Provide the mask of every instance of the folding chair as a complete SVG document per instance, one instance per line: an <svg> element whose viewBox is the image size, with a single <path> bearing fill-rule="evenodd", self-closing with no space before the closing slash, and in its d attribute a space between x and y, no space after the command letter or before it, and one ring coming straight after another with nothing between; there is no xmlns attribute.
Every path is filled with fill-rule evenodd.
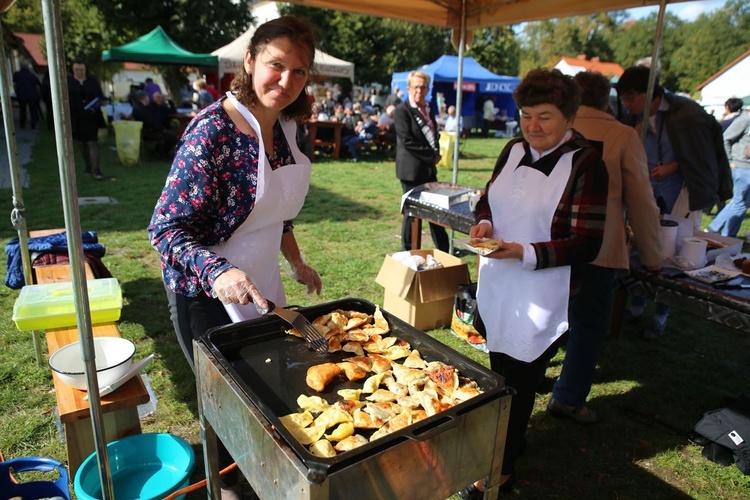
<svg viewBox="0 0 750 500"><path fill-rule="evenodd" d="M67 468L62 463L48 457L23 457L0 462L0 500L6 500L18 497L25 499L56 498L70 499ZM10 473L33 472L48 473L53 474L57 468L57 479L49 481L37 480L26 482L19 482L17 477L13 477Z"/></svg>

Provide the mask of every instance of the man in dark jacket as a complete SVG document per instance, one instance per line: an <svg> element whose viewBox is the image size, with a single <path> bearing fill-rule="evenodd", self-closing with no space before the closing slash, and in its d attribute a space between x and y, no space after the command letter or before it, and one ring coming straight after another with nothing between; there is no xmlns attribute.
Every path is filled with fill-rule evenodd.
<svg viewBox="0 0 750 500"><path fill-rule="evenodd" d="M732 195L732 182L731 171L724 147L721 126L695 101L669 92L656 83L651 103L646 103L646 97L650 68L643 66L633 66L624 72L616 86L619 96L630 111L637 117L642 117L645 110L650 112L647 124L639 123L636 127L639 131L642 126L648 126L644 145L647 155L649 174L656 199L662 213L688 218L699 228L703 210L710 208L718 202L728 200ZM669 307L657 302L654 315L642 331L642 336L647 339L656 339L664 334ZM626 313L627 318L639 319L644 311L646 299L633 297L630 310Z"/></svg>
<svg viewBox="0 0 750 500"><path fill-rule="evenodd" d="M14 88L19 105L20 117L20 127L25 129L27 118L27 108L30 121L31 129L35 129L39 118L39 102L41 95L41 83L37 76L32 72L30 66L26 63L21 63L21 67L19 71L15 72L13 76Z"/></svg>
<svg viewBox="0 0 750 500"><path fill-rule="evenodd" d="M397 136L396 159L396 176L400 180L404 193L424 183L437 181L437 170L436 165L440 160L437 124L434 113L426 99L430 81L430 77L422 71L412 71L407 78L408 90L408 98L395 109L394 116L394 124ZM436 248L446 253L449 249L449 239L444 227L430 223L431 234ZM411 228L412 218L404 215L402 230L402 250L412 250Z"/></svg>
<svg viewBox="0 0 750 500"><path fill-rule="evenodd" d="M132 115L133 119L143 123L142 136L155 144L154 152L159 159L172 159L174 152L174 147L177 141L177 138L174 132L168 129L169 123L169 108L165 106L163 96L158 92L154 93L156 100L161 102L150 101L148 94L145 90L138 90L135 94L135 100Z"/></svg>

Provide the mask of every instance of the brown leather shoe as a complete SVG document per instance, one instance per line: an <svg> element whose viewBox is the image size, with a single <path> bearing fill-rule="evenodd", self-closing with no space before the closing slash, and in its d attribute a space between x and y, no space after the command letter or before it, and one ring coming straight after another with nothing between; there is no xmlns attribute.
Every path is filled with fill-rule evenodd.
<svg viewBox="0 0 750 500"><path fill-rule="evenodd" d="M558 417L566 417L571 419L580 424L585 424L583 425L598 423L600 419L597 413L593 410L585 406L579 407L569 406L551 398L547 406L547 412L552 415Z"/></svg>

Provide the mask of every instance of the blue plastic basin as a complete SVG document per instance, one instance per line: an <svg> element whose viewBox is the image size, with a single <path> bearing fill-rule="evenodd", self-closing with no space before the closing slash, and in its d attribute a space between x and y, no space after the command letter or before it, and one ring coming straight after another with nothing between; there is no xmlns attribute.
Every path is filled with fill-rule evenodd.
<svg viewBox="0 0 750 500"><path fill-rule="evenodd" d="M138 500L159 500L188 485L195 461L194 453L190 445L181 438L165 433L149 433L130 436L111 442L107 446L115 498ZM76 474L74 484L75 494L79 500L101 500L102 496L97 459L95 452L83 462Z"/></svg>

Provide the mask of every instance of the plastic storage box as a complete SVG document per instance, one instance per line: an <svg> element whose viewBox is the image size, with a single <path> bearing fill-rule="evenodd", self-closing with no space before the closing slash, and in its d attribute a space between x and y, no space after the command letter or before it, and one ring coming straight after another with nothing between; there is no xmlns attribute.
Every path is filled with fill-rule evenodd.
<svg viewBox="0 0 750 500"><path fill-rule="evenodd" d="M38 285L29 285L23 287L15 303L12 318L20 331L37 330L75 326L77 322L73 292L72 281ZM117 321L120 317L122 305L122 293L117 279L113 278L87 280L90 312L92 324L103 323Z"/></svg>

